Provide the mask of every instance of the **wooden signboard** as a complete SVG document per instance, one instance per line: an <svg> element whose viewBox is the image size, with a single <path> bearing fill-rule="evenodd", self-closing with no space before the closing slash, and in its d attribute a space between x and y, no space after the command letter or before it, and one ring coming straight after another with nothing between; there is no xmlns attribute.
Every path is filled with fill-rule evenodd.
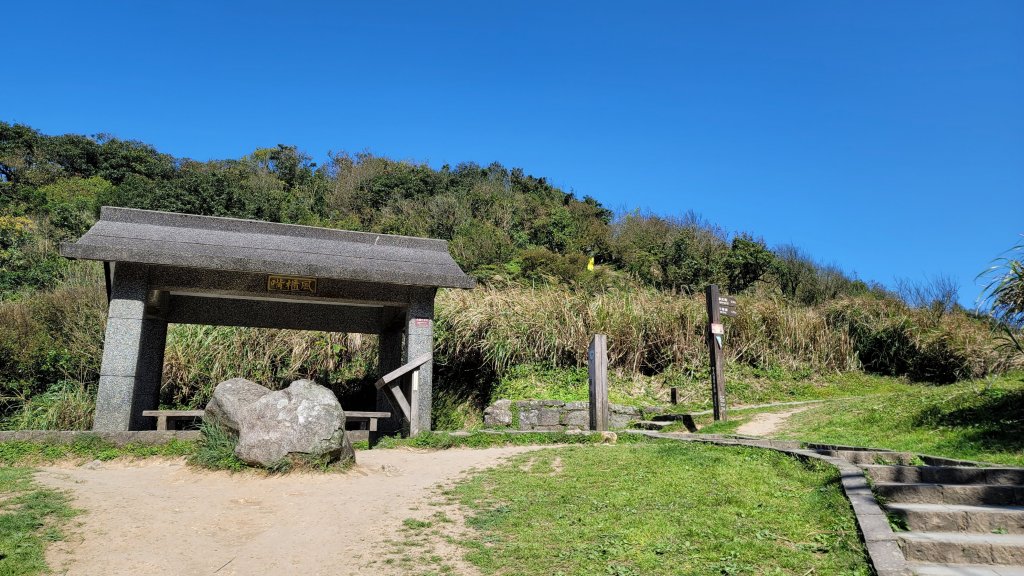
<svg viewBox="0 0 1024 576"><path fill-rule="evenodd" d="M718 285L709 285L706 289L706 301L708 316L707 340L710 354L711 381L714 421L727 420L723 358L724 325L722 321L722 317L735 317L737 303L734 298L720 296Z"/></svg>
<svg viewBox="0 0 1024 576"><path fill-rule="evenodd" d="M267 282L267 290L273 292L300 292L313 294L317 294L317 278L312 278L276 275L269 275Z"/></svg>

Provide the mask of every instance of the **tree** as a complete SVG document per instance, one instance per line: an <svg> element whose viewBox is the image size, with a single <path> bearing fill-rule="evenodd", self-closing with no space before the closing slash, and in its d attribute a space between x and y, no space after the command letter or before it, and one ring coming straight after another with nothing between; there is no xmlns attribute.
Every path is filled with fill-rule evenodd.
<svg viewBox="0 0 1024 576"><path fill-rule="evenodd" d="M775 253L776 260L773 270L782 293L792 299L796 299L802 288L806 287L816 281L815 267L813 261L803 251L792 245L783 245L776 248Z"/></svg>
<svg viewBox="0 0 1024 576"><path fill-rule="evenodd" d="M744 290L756 282L760 281L772 268L776 258L766 247L763 240L756 240L746 234L742 234L733 238L730 250L724 259L724 267L728 282L727 286L730 293L735 294Z"/></svg>
<svg viewBox="0 0 1024 576"><path fill-rule="evenodd" d="M1021 340L1020 332L1024 324L1024 242L1013 247L1002 256L993 261L993 265L977 277L986 281L980 299L981 307L987 308L991 316L999 322L1004 329L1009 345L1024 354L1024 344Z"/></svg>

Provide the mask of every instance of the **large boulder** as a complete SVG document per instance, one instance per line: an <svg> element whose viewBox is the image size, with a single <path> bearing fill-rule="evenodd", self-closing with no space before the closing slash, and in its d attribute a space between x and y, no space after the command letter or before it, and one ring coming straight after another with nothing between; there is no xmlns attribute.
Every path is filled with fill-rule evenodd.
<svg viewBox="0 0 1024 576"><path fill-rule="evenodd" d="M210 400L205 409L205 419L221 425L224 429L239 433L239 418L244 409L262 397L273 392L269 389L243 378L232 378L217 385Z"/></svg>
<svg viewBox="0 0 1024 576"><path fill-rule="evenodd" d="M291 383L288 388L261 396L242 410L239 417L239 440L235 450L235 455L246 463L271 466L290 456L326 457L328 461L354 458L354 451L345 433L345 417L343 409L334 394L328 389L308 380L298 380Z"/></svg>

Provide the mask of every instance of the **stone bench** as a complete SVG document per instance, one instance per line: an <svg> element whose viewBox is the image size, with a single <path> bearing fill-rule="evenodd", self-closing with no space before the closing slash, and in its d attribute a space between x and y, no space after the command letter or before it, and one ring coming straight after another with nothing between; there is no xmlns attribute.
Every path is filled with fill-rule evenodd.
<svg viewBox="0 0 1024 576"><path fill-rule="evenodd" d="M369 432L376 432L378 429L378 419L387 419L393 415L389 412L351 411L345 411L346 423L351 422L355 422L359 425L359 429L349 430L346 433L351 441L369 440Z"/></svg>
<svg viewBox="0 0 1024 576"><path fill-rule="evenodd" d="M157 417L157 431L168 431L168 419L191 418L202 418L205 412L202 410L144 410L141 414L145 417ZM174 430L174 428L169 429Z"/></svg>

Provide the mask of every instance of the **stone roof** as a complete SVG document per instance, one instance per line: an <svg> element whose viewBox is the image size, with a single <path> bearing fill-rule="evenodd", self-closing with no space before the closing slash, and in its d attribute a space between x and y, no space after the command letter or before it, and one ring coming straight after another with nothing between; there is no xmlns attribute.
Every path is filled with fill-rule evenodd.
<svg viewBox="0 0 1024 576"><path fill-rule="evenodd" d="M110 207L102 207L99 221L76 242L63 244L59 252L67 258L119 262L130 262L207 269L314 277L404 285L461 288L472 288L476 282L461 270L449 253L447 242L442 240L357 232L258 221Z"/></svg>

